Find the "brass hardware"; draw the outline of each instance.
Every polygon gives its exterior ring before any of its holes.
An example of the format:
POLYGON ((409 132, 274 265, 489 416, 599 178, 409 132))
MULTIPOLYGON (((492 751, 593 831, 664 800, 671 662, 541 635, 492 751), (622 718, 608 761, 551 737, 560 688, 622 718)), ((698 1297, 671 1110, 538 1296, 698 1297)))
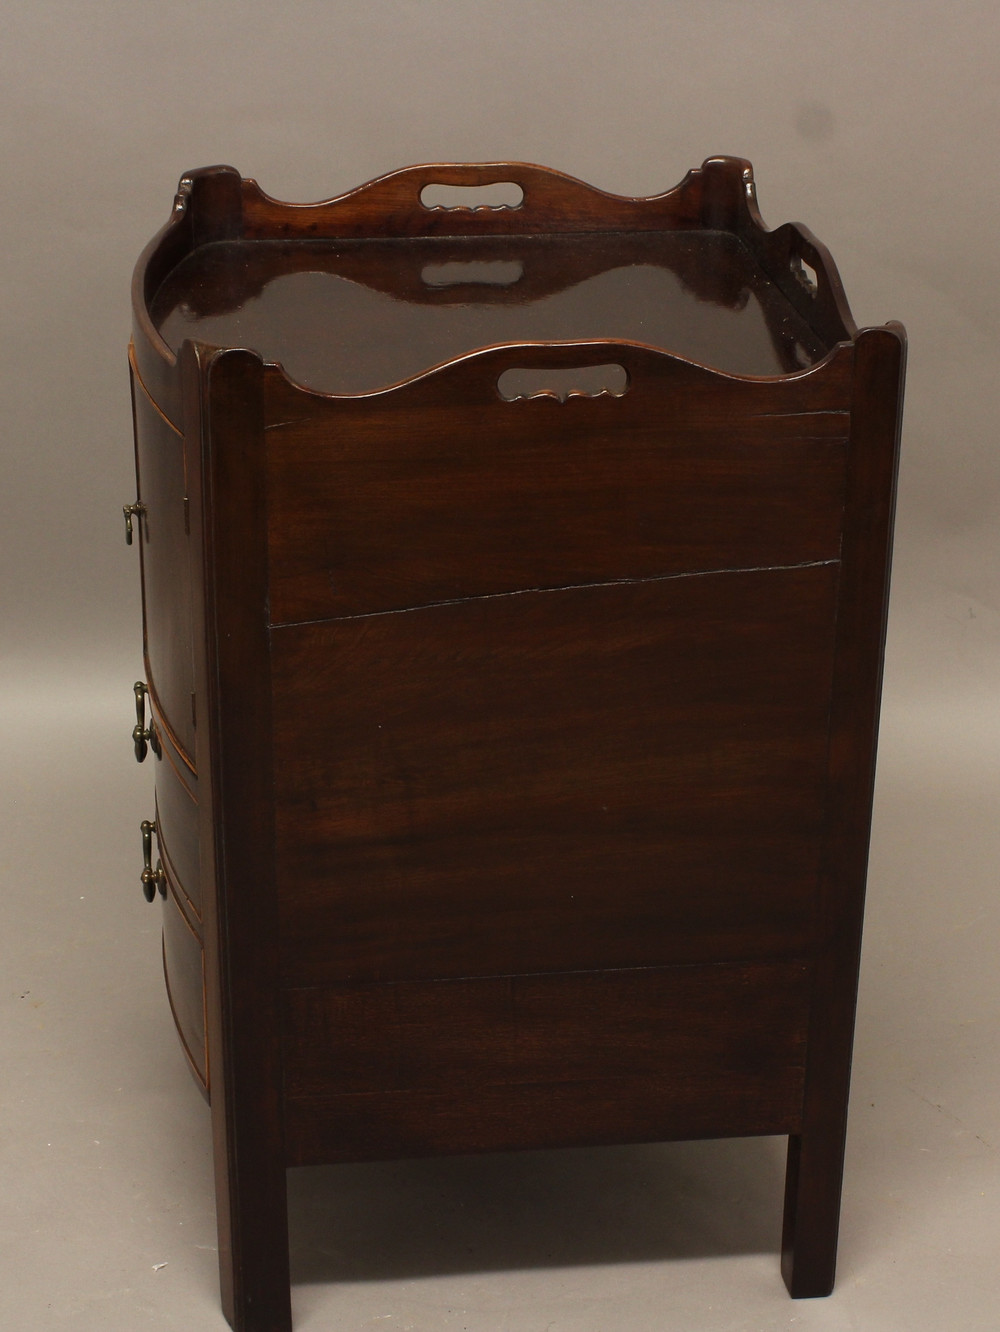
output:
POLYGON ((123 510, 126 532, 126 544, 130 545, 133 544, 133 517, 139 518, 145 514, 146 510, 145 505, 140 502, 135 503, 123 506, 123 510))
POLYGON ((163 898, 167 896, 166 883, 166 874, 158 857, 155 870, 152 865, 152 835, 158 832, 155 821, 143 820, 140 825, 142 839, 144 866, 141 876, 143 892, 147 902, 153 903, 157 889, 163 898))
POLYGON ((162 749, 151 711, 149 727, 145 726, 145 700, 149 690, 144 682, 137 681, 134 685, 136 716, 137 720, 132 732, 132 738, 137 762, 143 762, 147 753, 147 744, 157 758, 162 757, 162 749))

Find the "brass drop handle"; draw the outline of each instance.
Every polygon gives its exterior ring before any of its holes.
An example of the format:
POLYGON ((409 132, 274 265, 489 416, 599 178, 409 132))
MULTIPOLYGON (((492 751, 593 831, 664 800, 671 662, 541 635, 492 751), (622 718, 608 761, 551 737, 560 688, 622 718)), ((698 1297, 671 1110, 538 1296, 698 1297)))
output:
POLYGON ((133 517, 139 518, 146 513, 145 505, 140 502, 137 502, 132 504, 124 505, 123 510, 126 533, 125 537, 127 545, 133 545, 133 517))
POLYGON ((158 889, 162 898, 166 898, 166 874, 158 857, 155 870, 152 865, 152 835, 158 831, 155 821, 143 820, 140 825, 142 839, 144 866, 141 876, 143 892, 147 902, 152 903, 158 889))
POLYGON ((136 723, 131 733, 137 762, 143 762, 147 753, 147 745, 159 759, 162 755, 162 749, 152 716, 147 729, 145 722, 145 700, 149 690, 144 682, 136 681, 134 687, 136 714, 136 723))

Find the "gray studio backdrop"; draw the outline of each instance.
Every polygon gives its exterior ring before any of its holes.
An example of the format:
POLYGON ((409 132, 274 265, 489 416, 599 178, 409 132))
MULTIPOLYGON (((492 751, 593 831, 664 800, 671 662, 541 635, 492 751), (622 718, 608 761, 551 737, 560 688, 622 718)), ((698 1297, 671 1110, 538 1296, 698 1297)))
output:
MULTIPOLYGON (((995 1327, 991 1234, 997 1227, 997 995, 994 972, 1000 650, 998 591, 1000 254, 997 238, 1000 36, 995 4, 892 2, 493 0, 161 4, 8 0, 0 12, 2 517, 3 882, 0 891, 0 1325, 33 1328, 217 1327, 207 1123, 173 1047, 160 988, 155 921, 138 898, 135 822, 151 807, 147 772, 129 766, 131 682, 142 673, 136 558, 124 545, 121 505, 134 497, 126 355, 131 265, 167 215, 178 176, 189 167, 228 161, 280 199, 317 200, 410 162, 514 159, 543 162, 615 193, 659 193, 712 153, 750 157, 767 223, 802 220, 832 249, 858 323, 905 322, 910 351, 881 760, 839 1292, 833 1301, 804 1307, 782 1301, 769 1236, 641 1245, 621 1261, 599 1241, 545 1270, 544 1247, 505 1263, 503 1245, 456 1269, 447 1249, 348 1270, 299 1257, 296 1310, 302 1327, 551 1328, 883 1328, 995 1327)), ((731 1167, 765 1197, 780 1176, 780 1157, 744 1156, 731 1167)), ((706 1153, 682 1158, 720 1208, 733 1204, 706 1153)), ((299 1200, 308 1249, 332 1200, 299 1200)), ((364 1223, 391 1252, 393 1189, 386 1187, 384 1225, 364 1223)), ((380 1177, 354 1174, 349 1187, 379 1197, 380 1177)))

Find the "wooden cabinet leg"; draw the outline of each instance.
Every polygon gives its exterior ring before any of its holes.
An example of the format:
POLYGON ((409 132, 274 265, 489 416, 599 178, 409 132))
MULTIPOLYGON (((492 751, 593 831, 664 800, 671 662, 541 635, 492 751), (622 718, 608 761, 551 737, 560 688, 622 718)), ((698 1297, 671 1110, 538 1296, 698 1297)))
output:
POLYGON ((781 1263, 782 1276, 792 1298, 822 1297, 831 1294, 835 1279, 844 1153, 844 1134, 840 1132, 824 1136, 816 1133, 789 1137, 781 1263))
POLYGON ((224 1185, 217 1178, 217 1198, 221 1300, 224 1315, 235 1332, 292 1332, 290 1292, 286 1181, 285 1170, 280 1158, 271 1160, 253 1158, 241 1170, 230 1170, 224 1185))

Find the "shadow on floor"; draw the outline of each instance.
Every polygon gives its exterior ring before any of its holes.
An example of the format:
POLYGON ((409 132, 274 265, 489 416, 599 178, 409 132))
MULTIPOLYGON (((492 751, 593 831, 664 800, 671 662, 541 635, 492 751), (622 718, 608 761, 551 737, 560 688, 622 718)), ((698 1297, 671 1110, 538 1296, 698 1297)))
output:
POLYGON ((289 1173, 292 1278, 296 1283, 383 1280, 483 1271, 688 1258, 779 1250, 785 1139, 767 1138, 517 1153, 293 1169, 289 1173))

